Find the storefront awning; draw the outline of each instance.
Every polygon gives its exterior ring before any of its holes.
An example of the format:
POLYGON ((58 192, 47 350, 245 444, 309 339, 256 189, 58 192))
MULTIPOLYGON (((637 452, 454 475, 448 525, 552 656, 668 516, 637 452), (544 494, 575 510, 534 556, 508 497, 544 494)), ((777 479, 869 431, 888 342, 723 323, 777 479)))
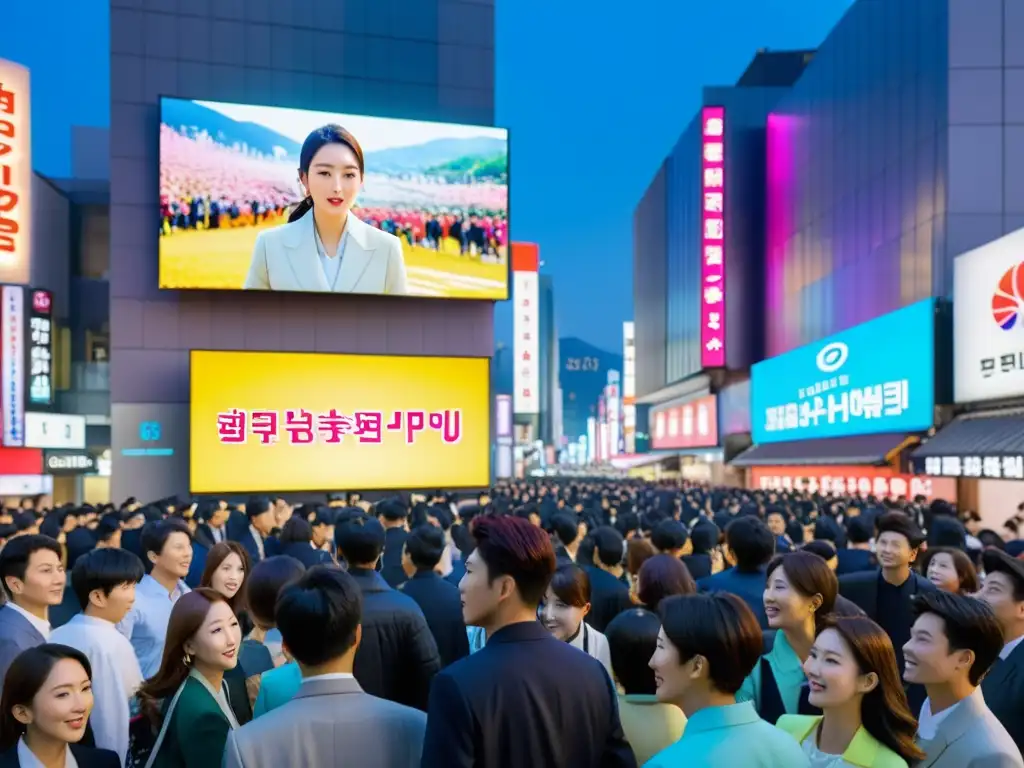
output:
POLYGON ((753 446, 732 460, 730 465, 740 467, 775 466, 881 465, 886 464, 891 456, 914 442, 918 439, 905 433, 884 433, 846 437, 828 438, 760 444, 753 446))
POLYGON ((961 415, 913 452, 911 460, 914 471, 936 476, 993 478, 998 479, 1024 479, 1024 408, 999 411, 961 415))

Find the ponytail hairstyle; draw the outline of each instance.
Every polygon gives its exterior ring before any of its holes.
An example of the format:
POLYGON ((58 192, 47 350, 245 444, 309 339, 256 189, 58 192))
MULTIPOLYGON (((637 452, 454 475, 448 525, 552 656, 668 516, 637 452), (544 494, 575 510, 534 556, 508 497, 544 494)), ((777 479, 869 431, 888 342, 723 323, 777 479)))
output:
MULTIPOLYGON (((309 170, 316 155, 323 147, 329 144, 340 144, 348 147, 355 155, 361 177, 365 175, 364 155, 361 146, 353 135, 339 124, 328 124, 312 131, 303 142, 300 152, 300 161, 299 170, 300 178, 308 176, 309 170)), ((307 194, 291 213, 288 218, 289 223, 296 222, 313 209, 313 199, 307 194)))

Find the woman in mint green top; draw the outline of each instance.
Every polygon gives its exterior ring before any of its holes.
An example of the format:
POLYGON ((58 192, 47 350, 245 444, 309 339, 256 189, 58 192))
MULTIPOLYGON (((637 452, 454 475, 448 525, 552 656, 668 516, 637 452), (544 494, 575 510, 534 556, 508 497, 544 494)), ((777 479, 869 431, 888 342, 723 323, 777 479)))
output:
POLYGON ((926 756, 915 743, 917 723, 911 712, 898 670, 891 640, 884 630, 867 617, 832 617, 822 619, 819 633, 804 664, 809 684, 811 703, 823 710, 823 716, 783 715, 777 724, 796 739, 813 768, 904 768, 926 756))
POLYGON ((799 746, 789 735, 761 719, 750 702, 737 703, 736 694, 746 676, 758 661, 762 648, 762 633, 758 620, 743 600, 728 592, 670 597, 660 605, 662 626, 650 665, 655 674, 658 701, 678 706, 688 718, 682 738, 657 754, 645 765, 649 768, 809 768, 809 761, 799 746))
POLYGON ((820 714, 818 710, 809 704, 805 676, 802 665, 814 641, 817 618, 832 612, 838 592, 838 582, 834 573, 819 555, 800 551, 776 557, 768 566, 763 599, 769 626, 777 631, 771 652, 763 656, 744 682, 736 700, 752 702, 761 717, 774 725, 782 714, 820 714))

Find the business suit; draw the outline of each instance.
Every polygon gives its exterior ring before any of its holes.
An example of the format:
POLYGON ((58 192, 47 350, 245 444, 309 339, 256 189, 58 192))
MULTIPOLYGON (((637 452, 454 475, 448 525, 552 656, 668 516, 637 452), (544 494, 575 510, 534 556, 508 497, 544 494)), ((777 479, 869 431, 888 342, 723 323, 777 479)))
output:
POLYGON ((333 566, 334 562, 329 554, 325 551, 316 549, 308 542, 292 542, 281 546, 280 554, 292 557, 300 561, 307 569, 319 565, 333 566))
POLYGON ((926 758, 918 764, 918 768, 1023 768, 1024 764, 1019 750, 1006 730, 985 704, 984 696, 979 689, 973 694, 955 705, 955 709, 940 723, 934 737, 929 740, 918 738, 918 744, 926 753, 926 758))
POLYGON ((497 768, 601 766, 605 768, 633 768, 637 763, 620 725, 615 688, 600 662, 552 636, 539 622, 531 621, 506 626, 493 634, 483 648, 437 674, 431 688, 427 730, 423 752, 422 768, 497 768))
MULTIPOLYGON (((79 768, 120 768, 120 763, 117 753, 110 750, 93 748, 75 744, 68 744, 69 748, 79 768)), ((21 763, 19 759, 17 744, 0 755, 0 768, 21 768, 21 763)))
POLYGON ((701 592, 709 593, 716 592, 729 592, 743 599, 753 611, 763 629, 768 629, 768 622, 764 607, 763 599, 766 583, 766 568, 761 568, 754 571, 742 571, 734 567, 698 581, 697 585, 701 592))
POLYGON ((0 690, 2 690, 3 680, 12 662, 23 651, 43 644, 46 640, 42 634, 20 613, 8 604, 0 608, 0 690))
POLYGON ((469 644, 462 613, 461 599, 459 590, 437 574, 429 571, 420 571, 400 586, 399 590, 413 599, 420 607, 437 645, 441 660, 442 666, 447 666, 469 654, 469 644))
POLYGON ((589 576, 591 588, 591 609, 586 618, 587 623, 596 630, 603 633, 611 621, 622 612, 629 609, 632 605, 628 585, 612 574, 596 566, 587 566, 583 568, 589 576))
POLYGON ((260 233, 256 241, 249 270, 244 285, 245 290, 258 290, 402 295, 407 293, 406 269, 400 239, 363 222, 350 212, 347 219, 344 251, 338 275, 333 288, 328 282, 321 265, 316 241, 313 212, 309 212, 298 220, 260 233))
POLYGON ((990 710, 1004 726, 1020 750, 1024 754, 1024 643, 1019 643, 1007 658, 998 660, 983 680, 981 686, 984 697, 990 710))
POLYGON ((285 766, 332 766, 352 763, 364 768, 415 768, 419 766, 426 722, 423 712, 366 694, 353 677, 336 678, 324 676, 305 680, 294 698, 256 721, 230 733, 224 751, 223 768, 281 768, 285 766))
POLYGON ((874 571, 878 566, 877 559, 871 551, 858 549, 846 548, 837 551, 838 564, 836 570, 837 577, 865 571, 874 571))
POLYGON ((396 589, 408 579, 402 566, 402 558, 405 544, 410 533, 400 526, 385 529, 385 543, 381 561, 381 567, 380 574, 391 587, 396 589))
MULTIPOLYGON (((211 756, 223 755, 227 736, 231 729, 231 725, 215 699, 197 679, 188 677, 168 724, 164 740, 151 768, 204 768, 211 765, 211 756)), ((171 698, 164 702, 165 713, 171 698)))

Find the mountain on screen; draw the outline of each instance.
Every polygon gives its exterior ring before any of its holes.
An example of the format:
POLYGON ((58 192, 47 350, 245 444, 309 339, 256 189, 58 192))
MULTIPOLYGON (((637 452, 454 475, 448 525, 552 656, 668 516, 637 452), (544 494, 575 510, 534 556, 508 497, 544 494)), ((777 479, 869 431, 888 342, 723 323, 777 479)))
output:
POLYGON ((188 100, 172 99, 162 100, 161 121, 172 128, 179 129, 183 126, 205 130, 220 143, 230 146, 236 143, 243 143, 253 149, 266 155, 275 155, 275 148, 283 149, 288 156, 298 158, 301 147, 300 143, 256 123, 237 121, 227 116, 188 100))
POLYGON ((367 153, 366 162, 368 170, 385 174, 420 173, 469 157, 487 157, 503 154, 507 151, 506 140, 489 137, 476 137, 474 138, 445 138, 433 140, 416 145, 379 150, 367 153))

